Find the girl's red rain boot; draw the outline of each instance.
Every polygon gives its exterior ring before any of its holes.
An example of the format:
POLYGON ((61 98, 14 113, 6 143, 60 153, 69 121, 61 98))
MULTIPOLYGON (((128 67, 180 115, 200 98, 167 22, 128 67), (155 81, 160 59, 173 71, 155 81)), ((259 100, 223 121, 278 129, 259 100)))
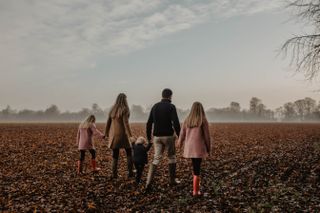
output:
POLYGON ((96 166, 96 160, 94 159, 91 160, 92 168, 93 172, 97 172, 101 170, 100 168, 96 166))
POLYGON ((196 176, 199 178, 197 178, 197 182, 198 188, 197 188, 198 190, 197 193, 199 197, 201 195, 200 188, 200 184, 201 180, 200 176, 196 176))
POLYGON ((201 195, 200 188, 200 176, 198 176, 194 175, 193 178, 193 196, 197 196, 201 195))
POLYGON ((194 175, 193 176, 193 196, 197 196, 198 194, 198 176, 194 175))

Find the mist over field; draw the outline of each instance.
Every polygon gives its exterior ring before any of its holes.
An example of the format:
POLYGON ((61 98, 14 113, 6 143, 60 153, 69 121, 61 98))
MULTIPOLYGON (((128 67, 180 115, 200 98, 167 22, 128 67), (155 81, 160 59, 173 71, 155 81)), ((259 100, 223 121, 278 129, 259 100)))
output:
MULTIPOLYGON (((312 98, 306 98, 297 100, 293 102, 289 102, 273 110, 267 108, 267 107, 259 98, 253 97, 249 103, 250 109, 243 109, 238 102, 231 102, 230 105, 223 108, 217 108, 211 107, 206 110, 207 119, 211 122, 320 122, 320 102, 319 104, 312 98)), ((36 111, 27 109, 19 110, 15 110, 8 106, 4 109, 0 111, 0 122, 69 122, 79 122, 85 119, 88 115, 92 114, 96 116, 98 122, 106 122, 110 108, 104 109, 97 104, 92 104, 92 108, 84 108, 78 112, 62 111, 59 110, 58 106, 52 105, 46 109, 36 111)), ((139 105, 131 105, 130 110, 130 122, 146 122, 148 118, 151 106, 147 109, 139 105)), ((177 112, 181 122, 186 118, 190 111, 190 109, 182 109, 177 106, 177 112)))

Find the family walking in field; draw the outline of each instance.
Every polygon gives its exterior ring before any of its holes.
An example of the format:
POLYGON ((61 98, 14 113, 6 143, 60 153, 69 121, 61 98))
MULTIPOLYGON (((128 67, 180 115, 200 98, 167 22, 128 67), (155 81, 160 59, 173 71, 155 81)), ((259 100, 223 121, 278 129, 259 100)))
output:
POLYGON ((151 110, 146 126, 147 142, 144 137, 140 136, 136 139, 132 134, 129 123, 130 112, 126 95, 122 93, 118 95, 115 103, 109 113, 107 122, 104 134, 98 130, 95 124, 95 116, 91 115, 79 125, 77 137, 77 143, 80 154, 80 158, 78 162, 78 174, 82 173, 84 159, 86 151, 89 151, 92 157, 91 161, 93 171, 100 171, 96 164, 96 153, 93 141, 93 136, 96 135, 101 138, 108 140, 110 149, 112 149, 112 178, 116 179, 118 176, 118 162, 120 149, 125 149, 127 158, 128 178, 134 177, 133 166, 135 166, 136 172, 135 176, 137 185, 141 182, 141 178, 143 174, 144 168, 148 163, 148 152, 153 145, 154 153, 153 160, 149 167, 146 184, 146 190, 149 191, 152 187, 154 177, 158 166, 166 150, 167 153, 169 166, 169 181, 170 185, 174 185, 178 184, 176 178, 176 139, 178 142, 177 147, 183 150, 183 157, 191 159, 192 164, 193 182, 193 196, 200 196, 200 172, 202 159, 210 155, 210 139, 209 126, 202 104, 198 102, 194 102, 190 111, 181 128, 177 113, 175 106, 171 103, 172 97, 172 92, 169 88, 162 91, 162 100, 154 105, 151 110))

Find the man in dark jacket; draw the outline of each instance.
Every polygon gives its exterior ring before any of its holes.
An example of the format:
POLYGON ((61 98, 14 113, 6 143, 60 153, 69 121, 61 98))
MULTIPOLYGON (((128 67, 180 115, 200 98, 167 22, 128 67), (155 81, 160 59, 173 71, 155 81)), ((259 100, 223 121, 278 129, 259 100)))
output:
POLYGON ((169 180, 171 185, 176 184, 175 178, 176 172, 176 168, 175 137, 174 132, 178 137, 180 133, 180 124, 175 106, 171 103, 172 95, 172 91, 169 89, 164 89, 162 92, 162 100, 154 105, 151 110, 148 121, 146 126, 147 138, 150 144, 153 135, 154 151, 155 150, 153 162, 150 166, 147 179, 147 189, 150 189, 150 185, 155 174, 156 168, 160 161, 165 149, 168 153, 169 169, 170 178, 169 180), (152 133, 152 126, 153 128, 153 134, 152 133))
POLYGON ((141 180, 142 174, 145 166, 148 162, 148 157, 147 153, 150 149, 152 144, 150 143, 149 142, 147 146, 143 145, 145 144, 145 140, 143 137, 139 137, 136 141, 137 142, 132 143, 133 153, 133 160, 136 170, 137 170, 136 175, 136 183, 139 184, 141 180))

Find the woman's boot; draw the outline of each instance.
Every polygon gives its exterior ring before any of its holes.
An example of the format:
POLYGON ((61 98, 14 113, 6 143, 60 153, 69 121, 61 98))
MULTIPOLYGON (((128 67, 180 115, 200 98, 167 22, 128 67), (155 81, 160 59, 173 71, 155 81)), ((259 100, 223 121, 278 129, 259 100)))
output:
POLYGON ((113 158, 112 161, 112 179, 114 179, 118 178, 117 169, 118 163, 118 159, 113 158))

